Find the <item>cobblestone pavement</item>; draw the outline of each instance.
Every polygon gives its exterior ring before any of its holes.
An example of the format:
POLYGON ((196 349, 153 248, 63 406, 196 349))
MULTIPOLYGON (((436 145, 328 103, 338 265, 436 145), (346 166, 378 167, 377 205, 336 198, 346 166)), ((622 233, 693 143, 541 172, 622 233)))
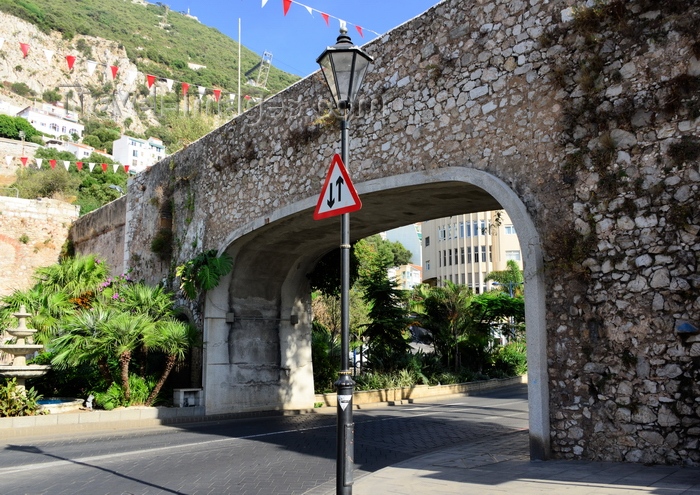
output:
MULTIPOLYGON (((260 418, 205 424, 72 437, 23 439, 0 447, 0 475, 2 495, 32 495, 243 494, 283 494, 324 493, 335 486, 335 412, 331 410, 308 415, 260 418)), ((525 385, 470 397, 452 397, 441 401, 357 410, 354 414, 356 429, 355 443, 356 479, 390 465, 402 462, 424 453, 508 435, 527 426, 527 402, 525 385)))

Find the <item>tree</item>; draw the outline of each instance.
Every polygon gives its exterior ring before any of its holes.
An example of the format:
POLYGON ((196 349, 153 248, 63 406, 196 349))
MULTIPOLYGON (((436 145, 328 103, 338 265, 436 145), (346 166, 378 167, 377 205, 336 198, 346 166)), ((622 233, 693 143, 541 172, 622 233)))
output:
POLYGON ((423 286, 419 286, 414 292, 420 300, 420 305, 413 306, 421 310, 418 317, 422 326, 429 330, 437 353, 441 356, 446 363, 452 362, 455 373, 462 367, 458 345, 474 328, 469 311, 473 296, 471 291, 468 287, 447 281, 445 287, 434 287, 427 289, 423 286))
POLYGON ((372 370, 393 371, 406 355, 409 348, 407 334, 408 320, 406 310, 406 301, 403 291, 399 290, 396 283, 388 278, 385 270, 378 270, 363 281, 364 298, 370 308, 368 316, 370 321, 365 327, 363 333, 363 339, 367 341, 369 350, 368 357, 372 370))
POLYGON ((159 321, 144 332, 143 339, 144 344, 149 348, 163 352, 166 356, 166 362, 162 373, 159 379, 145 403, 146 406, 150 406, 156 398, 176 363, 184 361, 187 351, 198 341, 198 333, 195 328, 190 325, 171 318, 167 318, 159 321))
POLYGON ((523 276, 522 272, 519 268, 517 262, 513 260, 508 260, 506 270, 500 271, 492 271, 485 277, 485 281, 493 281, 497 283, 499 290, 506 291, 512 297, 517 294, 522 292, 523 276))

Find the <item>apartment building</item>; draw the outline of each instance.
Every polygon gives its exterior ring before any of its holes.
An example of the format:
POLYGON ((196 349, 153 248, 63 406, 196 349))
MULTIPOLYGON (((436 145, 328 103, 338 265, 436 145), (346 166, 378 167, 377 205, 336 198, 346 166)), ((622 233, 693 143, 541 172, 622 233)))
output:
POLYGON ((165 147, 160 139, 151 137, 146 140, 125 135, 121 135, 120 139, 114 141, 112 154, 115 160, 124 165, 130 165, 130 172, 137 173, 141 172, 163 159, 166 155, 165 147))
POLYGON ((461 215, 427 221, 422 223, 423 242, 422 248, 423 258, 423 281, 428 284, 442 286, 446 281, 469 286, 476 293, 482 293, 492 289, 491 283, 484 280, 491 271, 505 270, 507 261, 514 259, 522 270, 522 256, 515 226, 504 210, 461 215))
POLYGON ((84 131, 84 126, 78 122, 77 114, 67 111, 63 107, 56 105, 44 104, 36 107, 30 106, 25 108, 16 115, 25 118, 36 129, 42 132, 53 136, 57 138, 61 136, 70 136, 76 135, 81 139, 84 131))
POLYGON ((416 286, 422 284, 422 267, 418 265, 409 264, 396 267, 388 268, 388 277, 396 282, 398 286, 397 288, 401 290, 411 290, 416 286))

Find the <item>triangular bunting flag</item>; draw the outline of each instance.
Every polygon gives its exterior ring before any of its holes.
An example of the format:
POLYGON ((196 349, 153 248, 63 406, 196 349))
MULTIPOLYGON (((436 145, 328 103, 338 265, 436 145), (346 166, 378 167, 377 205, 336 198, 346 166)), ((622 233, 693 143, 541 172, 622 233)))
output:
POLYGON ((23 156, 19 158, 21 159, 22 164, 25 168, 27 165, 28 157, 23 156))
POLYGON ((76 57, 72 55, 67 55, 66 58, 69 70, 72 70, 76 59, 76 57))
POLYGON ((107 170, 107 165, 106 163, 102 163, 101 166, 103 172, 106 172, 107 170))
POLYGON ((63 161, 65 169, 69 171, 70 161, 63 161))
POLYGON ((55 51, 47 49, 44 49, 44 53, 48 63, 52 63, 51 62, 55 53, 55 51))
POLYGON ((363 36, 364 38, 362 27, 358 25, 355 25, 356 29, 362 38, 363 36))
POLYGON ((283 0, 283 11, 285 16, 286 16, 291 6, 292 2, 292 0, 283 0))
POLYGON ((248 95, 245 95, 244 98, 245 100, 249 100, 252 98, 248 95))
POLYGON ((262 0, 262 7, 260 8, 265 7, 266 4, 268 0, 262 0))
POLYGON ((171 79, 167 79, 167 78, 165 79, 166 85, 169 91, 171 91, 172 90, 174 81, 171 79))
POLYGON ((213 89, 213 93, 215 101, 218 102, 219 102, 221 94, 221 90, 219 89, 213 89))
POLYGON ((234 93, 230 93, 229 95, 229 99, 231 102, 235 100, 236 96, 234 93))
POLYGON ((119 166, 118 164, 113 164, 113 172, 116 173, 119 166))
POLYGON ((20 48, 23 54, 23 56, 25 59, 28 55, 30 47, 30 45, 26 43, 20 43, 20 48))
POLYGON ((109 67, 111 71, 112 79, 116 79, 116 76, 119 69, 119 67, 113 65, 109 67))
POLYGON ((189 84, 184 82, 182 84, 182 90, 183 96, 187 96, 188 90, 189 88, 189 84))
POLYGON ((12 156, 7 155, 6 157, 5 155, 5 160, 8 166, 10 166, 12 162, 13 158, 12 156))
POLYGON ((330 16, 327 14, 322 12, 321 15, 325 21, 327 25, 328 27, 329 25, 330 16))
POLYGON ((49 162, 51 169, 55 169, 56 165, 56 160, 54 159, 50 159, 49 162))
POLYGON ((94 61, 89 60, 86 62, 87 68, 87 72, 89 76, 92 76, 94 73, 97 66, 97 63, 94 61))
POLYGON ((36 158, 35 161, 36 159, 37 168, 40 169, 41 169, 42 164, 43 160, 42 158, 36 158))
POLYGON ((92 172, 95 166, 95 163, 91 162, 89 162, 89 171, 92 172))
POLYGON ((125 165, 123 166, 126 173, 128 174, 129 170, 129 165, 125 165))
POLYGON ((147 84, 148 88, 151 88, 155 82, 156 80, 156 76, 148 74, 147 75, 147 84))
POLYGON ((127 85, 130 85, 134 83, 137 77, 138 73, 136 70, 132 70, 127 72, 126 81, 127 85))
POLYGON ((308 6, 304 6, 307 10, 309 14, 313 16, 313 10, 312 8, 308 6))
POLYGON ((206 87, 200 86, 198 86, 199 99, 200 98, 205 94, 206 90, 206 87))
POLYGON ((83 167, 83 162, 78 161, 77 163, 76 161, 76 166, 79 171, 81 171, 83 167))

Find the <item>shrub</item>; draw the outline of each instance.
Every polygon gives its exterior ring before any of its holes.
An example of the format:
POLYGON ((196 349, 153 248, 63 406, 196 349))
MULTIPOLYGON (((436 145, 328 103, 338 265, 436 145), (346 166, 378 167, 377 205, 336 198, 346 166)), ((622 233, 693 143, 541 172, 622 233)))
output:
MULTIPOLYGON (((26 83, 22 82, 16 82, 11 85, 11 91, 21 96, 25 96, 32 95, 34 92, 30 89, 26 83)), ((20 67, 22 66, 17 66, 20 67)))
POLYGON ((23 391, 18 388, 16 378, 13 378, 0 385, 0 417, 30 416, 37 414, 39 407, 38 401, 42 397, 32 388, 23 391))
POLYGON ((527 373, 527 367, 526 344, 523 342, 514 341, 498 349, 493 358, 493 370, 502 372, 507 376, 519 376, 527 373))

